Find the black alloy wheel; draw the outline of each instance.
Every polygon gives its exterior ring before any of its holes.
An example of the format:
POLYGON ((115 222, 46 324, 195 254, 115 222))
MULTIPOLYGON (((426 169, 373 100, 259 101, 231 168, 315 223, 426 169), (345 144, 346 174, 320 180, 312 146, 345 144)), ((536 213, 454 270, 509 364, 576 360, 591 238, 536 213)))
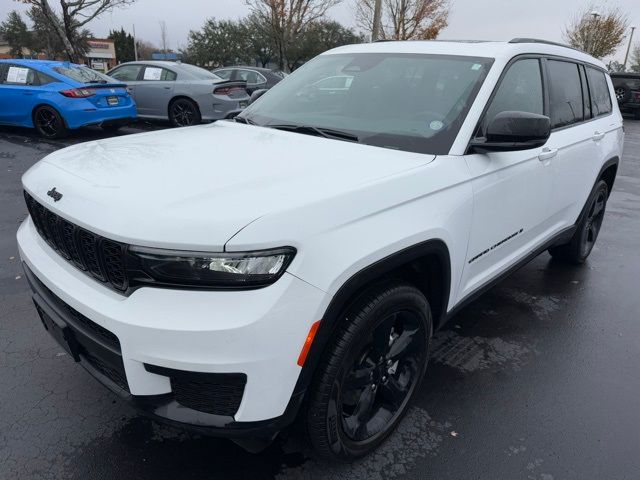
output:
POLYGON ((549 248, 549 253, 556 259, 568 261, 572 263, 580 264, 584 262, 590 254, 593 249, 602 225, 606 209, 606 205, 609 194, 609 188, 607 183, 603 180, 599 180, 588 199, 586 205, 582 218, 577 226, 576 231, 571 239, 568 243, 549 248))
POLYGON ((319 456, 328 460, 349 461, 367 454, 379 446, 393 431, 408 409, 410 402, 426 371, 429 343, 432 332, 432 322, 429 304, 423 294, 410 284, 398 281, 390 281, 370 288, 360 296, 346 314, 323 355, 308 393, 307 415, 307 431, 311 442, 319 456))
POLYGON ((603 222, 608 193, 606 189, 599 189, 591 205, 583 228, 582 241, 580 247, 581 256, 586 258, 590 253, 594 246, 603 222))
POLYGON ((405 404, 420 373, 420 365, 425 354, 424 327, 417 314, 408 310, 400 310, 389 314, 383 318, 371 333, 364 348, 356 358, 351 369, 341 381, 338 397, 338 404, 341 414, 342 428, 351 441, 360 442, 368 440, 384 430, 405 404))
POLYGON ((182 127, 196 125, 201 123, 201 116, 197 105, 191 100, 184 98, 175 99, 170 105, 169 110, 169 120, 173 127, 182 127))
POLYGON ((60 114, 53 108, 48 106, 41 106, 36 109, 33 114, 33 119, 34 125, 37 131, 43 138, 54 139, 64 137, 67 133, 67 129, 64 121, 60 114))

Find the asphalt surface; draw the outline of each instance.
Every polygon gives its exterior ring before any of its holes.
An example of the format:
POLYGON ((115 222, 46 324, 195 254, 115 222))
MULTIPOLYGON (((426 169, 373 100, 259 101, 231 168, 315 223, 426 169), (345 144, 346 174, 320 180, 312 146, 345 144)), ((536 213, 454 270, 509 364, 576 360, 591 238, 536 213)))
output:
POLYGON ((377 453, 357 463, 336 467, 317 463, 295 433, 281 440, 259 455, 250 454, 228 441, 196 436, 143 419, 70 359, 40 325, 18 259, 15 231, 26 214, 19 178, 34 163, 52 151, 72 143, 106 136, 99 130, 86 130, 63 142, 42 142, 27 130, 0 128, 0 479, 292 479, 556 479, 640 479, 640 131, 640 122, 626 121, 625 153, 598 242, 586 266, 574 267, 553 262, 546 252, 469 306, 437 334, 429 371, 414 406, 393 436, 377 453))

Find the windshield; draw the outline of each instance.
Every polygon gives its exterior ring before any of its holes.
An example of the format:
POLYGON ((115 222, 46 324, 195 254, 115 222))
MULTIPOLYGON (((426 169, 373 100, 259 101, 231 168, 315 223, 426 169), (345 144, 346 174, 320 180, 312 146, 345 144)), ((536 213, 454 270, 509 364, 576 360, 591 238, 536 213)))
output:
POLYGON ((190 75, 200 80, 205 80, 209 79, 216 80, 222 80, 219 76, 203 68, 188 64, 180 64, 180 68, 182 69, 190 75))
POLYGON ((263 126, 300 126, 339 131, 353 135, 361 143, 388 148, 422 153, 447 154, 493 61, 487 58, 419 54, 369 53, 352 54, 332 54, 319 56, 289 76, 244 111, 241 117, 252 123, 263 126))
POLYGON ((114 83, 113 79, 89 68, 84 66, 69 65, 64 67, 56 67, 52 69, 62 75, 73 80, 83 83, 114 83))

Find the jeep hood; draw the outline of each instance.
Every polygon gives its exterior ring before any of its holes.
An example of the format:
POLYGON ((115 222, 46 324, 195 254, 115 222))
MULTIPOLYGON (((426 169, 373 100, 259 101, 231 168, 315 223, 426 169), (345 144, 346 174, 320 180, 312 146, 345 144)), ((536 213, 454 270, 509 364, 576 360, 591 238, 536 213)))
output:
POLYGON ((219 122, 210 125, 145 133, 80 144, 53 153, 31 168, 22 178, 25 189, 48 208, 71 221, 106 237, 133 244, 171 248, 221 251, 228 240, 253 221, 274 212, 280 213, 346 194, 350 191, 374 184, 382 179, 430 162, 435 156, 404 152, 230 122, 219 122), (56 201, 46 194, 54 187, 63 196, 56 201))

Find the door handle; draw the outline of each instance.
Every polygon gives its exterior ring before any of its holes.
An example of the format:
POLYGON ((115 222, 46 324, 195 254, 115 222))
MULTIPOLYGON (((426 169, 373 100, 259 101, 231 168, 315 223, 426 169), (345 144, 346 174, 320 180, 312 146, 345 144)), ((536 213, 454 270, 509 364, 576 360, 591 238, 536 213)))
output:
POLYGON ((539 160, 542 161, 548 160, 556 156, 558 152, 558 149, 553 149, 546 147, 542 149, 542 151, 538 156, 539 160))
POLYGON ((602 133, 598 131, 595 131, 592 137, 593 141, 598 141, 602 140, 605 136, 605 133, 602 133))
POLYGON ((169 86, 166 86, 162 88, 169 90, 172 88, 169 86))

